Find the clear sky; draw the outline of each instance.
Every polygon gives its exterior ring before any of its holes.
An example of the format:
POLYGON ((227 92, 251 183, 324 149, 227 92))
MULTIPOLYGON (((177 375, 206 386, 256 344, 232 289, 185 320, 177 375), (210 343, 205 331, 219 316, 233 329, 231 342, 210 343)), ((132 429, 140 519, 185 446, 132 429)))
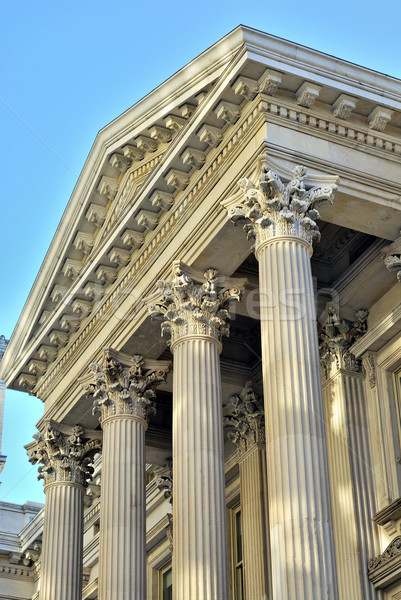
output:
MULTIPOLYGON (((371 0, 339 0, 332 2, 317 1, 203 0, 198 2, 117 0, 20 0, 20 2, 0 2, 0 43, 1 57, 0 78, 1 184, 0 188, 1 262, 0 334, 10 337, 91 146, 99 130, 193 58, 241 23, 385 73, 401 78, 400 46, 401 0, 388 0, 380 4, 371 0)), ((36 481, 37 468, 29 466, 23 445, 31 441, 35 426, 43 411, 42 401, 22 393, 7 391, 2 450, 8 457, 1 479, 0 500, 22 503, 28 500, 43 501, 42 483, 36 481)))

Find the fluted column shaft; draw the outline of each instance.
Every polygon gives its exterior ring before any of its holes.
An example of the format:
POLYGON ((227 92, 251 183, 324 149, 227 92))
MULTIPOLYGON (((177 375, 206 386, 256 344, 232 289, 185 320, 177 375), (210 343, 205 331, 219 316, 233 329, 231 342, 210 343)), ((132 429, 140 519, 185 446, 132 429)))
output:
POLYGON ((173 570, 173 592, 175 600, 228 600, 226 519, 223 442, 222 406, 219 351, 222 345, 211 336, 189 335, 174 343, 173 426, 173 470, 174 492, 173 515, 174 539, 173 570))
POLYGON ((146 590, 146 562, 145 473, 145 421, 129 414, 117 414, 103 420, 102 488, 100 522, 100 537, 99 600, 145 600, 146 590))
POLYGON ((260 244, 257 250, 261 296, 261 328, 268 470, 269 506, 273 598, 286 600, 293 597, 308 599, 337 599, 337 591, 327 458, 313 289, 309 253, 311 248, 308 242, 295 236, 276 236, 260 244), (266 294, 271 294, 267 303, 266 294))
POLYGON ((245 597, 251 599, 266 600, 269 596, 269 565, 268 561, 269 551, 267 546, 268 534, 267 489, 266 460, 266 448, 264 444, 254 444, 241 458, 239 463, 242 531, 245 597))
POLYGON ((56 482, 45 486, 46 499, 44 521, 43 544, 42 548, 41 561, 40 600, 81 600, 82 580, 83 513, 83 486, 70 482, 56 482))

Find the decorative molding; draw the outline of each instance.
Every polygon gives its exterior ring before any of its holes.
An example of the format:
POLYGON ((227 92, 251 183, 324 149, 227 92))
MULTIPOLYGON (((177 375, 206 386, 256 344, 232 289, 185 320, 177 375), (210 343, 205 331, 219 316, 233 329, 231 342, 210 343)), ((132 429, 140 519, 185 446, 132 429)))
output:
POLYGON ((149 414, 155 413, 155 406, 154 399, 156 395, 155 390, 161 383, 165 382, 171 363, 167 361, 159 361, 147 359, 139 355, 130 356, 108 349, 103 352, 103 366, 97 363, 93 363, 89 366, 94 378, 94 384, 89 386, 86 390, 94 397, 93 412, 101 414, 101 423, 107 418, 116 415, 131 415, 136 417, 146 424, 149 414))
POLYGON ((173 130, 178 133, 186 124, 187 122, 185 118, 174 115, 169 115, 169 116, 165 118, 165 123, 167 128, 173 130))
POLYGON ((206 161, 206 157, 205 153, 195 149, 187 147, 184 151, 181 156, 183 163, 192 167, 196 169, 200 169, 206 161))
POLYGON ((51 293, 50 296, 53 303, 57 304, 62 300, 65 295, 67 291, 67 287, 56 284, 53 288, 51 293))
POLYGON ((391 244, 381 249, 381 251, 385 265, 390 272, 396 273, 397 278, 400 283, 401 281, 401 236, 391 244))
POLYGON ((160 279, 157 283, 157 291, 144 300, 151 318, 162 321, 161 327, 162 335, 172 336, 168 343, 172 345, 181 338, 188 335, 204 335, 212 337, 219 341, 225 336, 229 336, 229 327, 226 320, 230 318, 229 311, 229 305, 234 300, 240 300, 241 290, 245 283, 245 279, 234 279, 218 275, 217 269, 209 269, 203 273, 187 266, 180 261, 174 261, 172 271, 171 283, 160 279), (194 282, 203 282, 200 286, 194 282))
POLYGON ((90 204, 86 213, 85 218, 89 221, 87 222, 93 223, 97 227, 101 227, 106 217, 107 212, 105 207, 97 204, 90 204))
POLYGON ((40 377, 46 370, 48 366, 46 362, 39 360, 35 359, 30 361, 28 366, 29 372, 36 376, 40 377))
POLYGON ((210 125, 204 124, 197 133, 197 135, 201 141, 206 143, 212 147, 217 147, 221 142, 223 138, 223 132, 216 127, 210 125))
POLYGON ((51 362, 57 357, 58 351, 54 346, 45 345, 41 345, 39 349, 39 354, 40 358, 50 363, 51 362))
POLYGON ((295 94, 298 105, 307 108, 311 108, 319 94, 322 87, 305 81, 300 87, 295 94))
POLYGON ((117 193, 119 185, 118 183, 118 179, 106 176, 102 176, 99 184, 97 189, 100 195, 104 195, 111 202, 115 197, 117 193))
POLYGON ((77 315, 82 319, 86 317, 90 314, 92 310, 92 303, 81 299, 74 299, 74 300, 71 305, 73 313, 77 315))
POLYGON ((138 148, 145 151, 146 152, 154 152, 156 151, 158 147, 158 143, 153 139, 144 135, 139 135, 135 140, 135 142, 138 148))
POLYGON ((55 345, 53 346, 60 347, 65 346, 68 342, 69 337, 68 333, 61 331, 53 329, 49 334, 49 338, 50 344, 55 345))
POLYGON ((110 262, 115 263, 120 267, 124 267, 125 266, 129 263, 131 259, 131 255, 130 252, 128 252, 119 248, 114 247, 109 251, 108 256, 110 262))
POLYGON ((38 322, 39 322, 40 325, 43 325, 48 319, 51 316, 52 312, 53 311, 46 310, 42 312, 38 322))
POLYGON ((145 227, 145 230, 154 230, 158 223, 158 218, 157 214, 145 210, 141 210, 135 218, 135 219, 139 226, 145 227))
POLYGON ((158 489, 162 492, 164 497, 172 504, 173 502, 173 481, 172 462, 170 458, 165 466, 158 466, 153 469, 153 471, 155 478, 155 484, 158 489))
POLYGON ((164 178, 169 186, 176 188, 176 190, 181 191, 185 189, 188 185, 190 180, 189 175, 185 172, 180 171, 175 169, 170 169, 164 178))
POLYGON ((240 75, 234 82, 231 86, 235 94, 243 96, 246 100, 251 101, 255 98, 259 90, 258 87, 258 82, 253 79, 240 75))
POLYGON ((170 209, 174 203, 174 198, 173 194, 159 190, 155 190, 150 197, 150 201, 153 206, 162 210, 166 211, 170 209))
POLYGON ((77 250, 81 251, 84 255, 88 255, 91 253, 94 243, 94 238, 92 234, 81 232, 79 230, 74 240, 73 244, 77 250))
POLYGON ((29 393, 31 393, 37 382, 37 380, 35 376, 22 373, 19 378, 18 381, 19 386, 29 393))
POLYGON ((74 332, 78 330, 80 326, 80 321, 79 317, 75 316, 65 315, 60 319, 60 323, 61 329, 62 329, 68 332, 74 332))
POLYGON ((172 137, 172 133, 170 129, 157 125, 153 125, 149 130, 151 138, 159 142, 163 143, 167 143, 171 141, 172 137))
POLYGON ((383 132, 386 127, 387 123, 391 120, 392 115, 394 111, 387 109, 383 107, 377 106, 370 114, 368 117, 369 125, 370 128, 376 131, 383 132))
POLYGON ((123 244, 137 250, 139 248, 143 245, 145 239, 143 233, 138 232, 130 229, 126 229, 123 234, 122 239, 123 244))
POLYGON ((366 352, 362 357, 362 365, 367 377, 371 389, 374 389, 376 386, 376 362, 375 355, 371 352, 366 352))
POLYGON ((110 163, 112 167, 116 169, 122 173, 125 173, 130 167, 132 163, 132 159, 126 156, 117 153, 113 153, 110 157, 109 159, 109 163, 110 163))
POLYGON ((145 151, 142 149, 130 144, 126 144, 122 149, 124 156, 128 158, 133 161, 139 161, 143 159, 145 155, 145 151))
POLYGON ((236 105, 232 103, 225 101, 220 101, 214 111, 217 117, 231 124, 233 124, 237 122, 241 115, 240 108, 236 105))
POLYGON ((104 290, 102 285, 89 281, 85 284, 85 285, 83 289, 84 293, 87 298, 90 298, 90 300, 95 301, 99 300, 104 294, 104 290))
POLYGON ((95 272, 97 279, 109 285, 113 283, 117 278, 117 272, 115 268, 102 265, 99 265, 95 272))
POLYGON ((64 263, 64 265, 62 271, 65 277, 69 278, 73 281, 77 278, 80 272, 81 268, 81 262, 79 261, 68 258, 64 263))
POLYGON ((69 482, 84 486, 91 480, 93 471, 92 463, 94 457, 101 449, 101 440, 97 437, 99 432, 87 432, 79 425, 68 427, 52 421, 46 421, 43 431, 33 435, 35 441, 25 446, 31 464, 40 464, 38 479, 44 479, 45 487, 51 483, 62 482, 69 482))
POLYGON ((341 94, 337 99, 332 106, 334 116, 338 118, 343 120, 347 120, 352 112, 355 108, 358 99, 354 97, 349 96, 345 94, 341 94))
POLYGON ((377 570, 391 562, 395 559, 401 558, 401 536, 398 536, 389 544, 382 554, 374 558, 370 559, 368 567, 368 576, 370 581, 374 577, 376 570, 377 570))
POLYGON ((254 388, 252 381, 247 381, 244 388, 239 395, 232 396, 227 402, 229 414, 223 418, 224 426, 227 432, 227 436, 237 447, 241 454, 244 453, 254 445, 260 443, 265 443, 265 429, 263 400, 257 393, 254 388))
POLYGON ((196 110, 197 107, 191 104, 187 103, 186 103, 180 107, 182 117, 186 119, 188 119, 193 115, 196 110))
POLYGON ((333 305, 330 302, 327 306, 327 316, 319 331, 319 341, 320 359, 323 379, 328 379, 332 373, 342 369, 354 372, 361 372, 362 369, 361 360, 357 359, 350 351, 352 344, 360 338, 367 331, 367 323, 368 311, 362 309, 355 312, 355 321, 351 322, 344 319, 340 319, 333 305))
POLYGON ((282 76, 281 73, 271 70, 266 70, 258 80, 258 88, 260 93, 266 95, 273 96, 276 92, 282 80, 282 76))
POLYGON ((247 178, 241 179, 238 183, 240 190, 236 195, 221 203, 228 211, 229 218, 235 223, 243 223, 243 229, 249 239, 256 238, 256 251, 265 241, 278 236, 296 236, 311 244, 315 240, 320 240, 320 234, 316 220, 321 218, 316 206, 326 203, 333 203, 333 192, 337 189, 337 185, 317 185, 307 190, 304 182, 307 172, 306 166, 295 166, 293 179, 285 186, 277 174, 268 167, 268 156, 262 155, 259 159, 258 169, 260 175, 257 187, 247 178))
POLYGON ((42 543, 37 541, 33 544, 32 548, 28 548, 22 555, 22 564, 27 567, 31 567, 34 564, 40 562, 40 560, 42 549, 42 543))

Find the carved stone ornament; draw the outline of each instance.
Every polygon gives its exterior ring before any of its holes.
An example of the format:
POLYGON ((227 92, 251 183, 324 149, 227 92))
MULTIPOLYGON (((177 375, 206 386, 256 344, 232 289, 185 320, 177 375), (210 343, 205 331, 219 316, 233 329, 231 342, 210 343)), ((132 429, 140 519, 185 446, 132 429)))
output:
POLYGON ((45 487, 51 483, 62 482, 71 482, 85 487, 92 478, 93 470, 92 464, 94 456, 101 451, 101 440, 94 437, 99 432, 93 432, 89 435, 80 425, 69 427, 63 426, 53 421, 48 421, 42 433, 38 433, 33 436, 35 441, 25 447, 31 464, 40 464, 38 479, 44 479, 45 487))
POLYGON ((161 330, 163 335, 171 335, 171 345, 184 336, 191 335, 206 335, 221 341, 222 337, 229 335, 229 326, 226 320, 230 318, 229 311, 229 306, 232 301, 240 299, 241 289, 245 283, 244 279, 234 279, 218 276, 218 272, 214 269, 209 269, 203 273, 176 260, 173 264, 173 271, 171 283, 161 279, 156 283, 157 288, 156 292, 144 300, 151 318, 162 321, 161 330))
POLYGON ((389 563, 395 558, 401 557, 401 535, 392 540, 392 541, 382 554, 374 558, 370 559, 368 567, 369 578, 370 580, 374 572, 381 567, 389 563))
POLYGON ((340 319, 333 306, 328 306, 328 313, 325 322, 321 325, 319 333, 319 340, 320 358, 323 378, 326 379, 334 372, 340 369, 356 372, 362 372, 361 360, 356 358, 349 352, 349 348, 367 331, 367 323, 368 311, 364 310, 358 310, 355 314, 355 321, 351 322, 344 319, 340 319))
POLYGON ((265 428, 263 400, 256 392, 251 381, 248 381, 239 395, 235 395, 230 398, 229 403, 232 407, 230 415, 224 417, 224 426, 227 431, 227 436, 238 448, 240 452, 245 452, 255 444, 265 442, 265 428))
POLYGON ((370 352, 366 352, 362 357, 362 364, 368 380, 372 390, 376 387, 376 370, 375 355, 370 352))
POLYGON ((25 551, 22 556, 22 562, 24 566, 29 567, 38 562, 40 558, 42 550, 42 546, 41 542, 35 542, 32 547, 25 551))
POLYGON ((396 273, 398 281, 401 282, 401 236, 392 243, 381 250, 383 257, 384 262, 388 270, 392 272, 396 273))
POLYGON ((94 384, 89 386, 88 391, 94 398, 93 413, 101 413, 101 422, 108 417, 116 415, 132 415, 146 423, 150 414, 156 413, 154 400, 156 396, 155 389, 165 380, 170 367, 170 362, 146 359, 139 355, 130 356, 109 349, 104 351, 103 367, 96 363, 91 364, 89 368, 93 374, 94 384))
POLYGON ((166 499, 171 503, 173 502, 173 484, 172 465, 172 461, 168 460, 167 464, 164 466, 158 466, 154 468, 155 483, 157 488, 161 491, 166 499))
POLYGON ((244 224, 243 228, 249 239, 256 238, 256 251, 263 242, 274 237, 281 236, 294 236, 302 238, 310 244, 314 241, 320 239, 320 234, 316 220, 321 218, 316 206, 326 203, 333 203, 333 192, 337 189, 337 185, 317 185, 307 190, 304 182, 307 172, 306 168, 302 166, 296 166, 293 171, 294 177, 286 186, 276 173, 268 167, 265 156, 263 156, 260 177, 256 186, 247 178, 240 179, 238 183, 241 191, 238 195, 239 202, 237 206, 232 205, 237 195, 222 204, 228 208, 228 215, 235 224, 239 222, 244 224))

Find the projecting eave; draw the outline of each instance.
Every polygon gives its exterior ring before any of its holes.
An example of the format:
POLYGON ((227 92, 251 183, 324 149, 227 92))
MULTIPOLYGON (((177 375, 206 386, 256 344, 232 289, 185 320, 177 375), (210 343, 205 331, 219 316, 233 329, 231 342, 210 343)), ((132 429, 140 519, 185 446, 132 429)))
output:
MULTIPOLYGON (((237 129, 258 115, 263 119, 264 103, 276 94, 288 115, 301 108, 305 114, 312 114, 310 107, 303 108, 302 89, 309 93, 309 85, 320 94, 318 112, 336 121, 333 106, 339 97, 346 96, 356 107, 350 118, 352 126, 364 132, 367 152, 372 152, 367 141, 375 110, 379 117, 392 122, 383 136, 393 162, 401 127, 401 81, 255 30, 240 26, 211 47, 99 132, 72 195, 16 327, 1 365, 1 376, 9 386, 36 392, 39 383, 76 341, 81 328, 101 307, 99 287, 104 297, 111 294, 121 276, 159 228, 167 213, 183 195, 188 195, 216 162, 220 149, 231 140, 237 129)), ((309 129, 313 135, 331 136, 330 132, 309 129)), ((278 116, 268 113, 272 121, 282 118, 279 110, 278 116)), ((394 192, 382 193, 383 203, 394 192)))

